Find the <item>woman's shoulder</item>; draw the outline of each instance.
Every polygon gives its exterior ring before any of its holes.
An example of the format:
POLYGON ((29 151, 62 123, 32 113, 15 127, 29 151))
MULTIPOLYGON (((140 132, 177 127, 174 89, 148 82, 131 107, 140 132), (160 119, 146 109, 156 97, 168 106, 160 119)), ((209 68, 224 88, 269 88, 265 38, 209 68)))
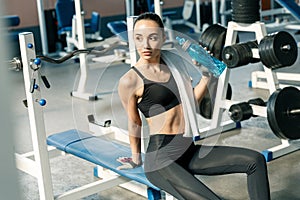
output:
POLYGON ((139 79, 138 75, 134 72, 135 71, 131 69, 129 70, 120 78, 119 85, 125 88, 133 88, 137 86, 139 80, 137 79, 139 79))

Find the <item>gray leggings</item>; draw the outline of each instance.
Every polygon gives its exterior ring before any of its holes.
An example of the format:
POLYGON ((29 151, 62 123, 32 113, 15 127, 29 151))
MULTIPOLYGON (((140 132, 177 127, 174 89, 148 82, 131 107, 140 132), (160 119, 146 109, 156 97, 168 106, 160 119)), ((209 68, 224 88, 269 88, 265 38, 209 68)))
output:
POLYGON ((270 200, 270 194, 266 162, 263 155, 255 151, 249 149, 224 146, 212 146, 194 145, 191 138, 182 137, 182 134, 178 135, 167 135, 160 134, 151 136, 145 158, 145 173, 150 182, 172 195, 180 200, 221 199, 212 191, 198 179, 193 175, 221 175, 235 173, 247 173, 248 192, 251 200, 270 200))

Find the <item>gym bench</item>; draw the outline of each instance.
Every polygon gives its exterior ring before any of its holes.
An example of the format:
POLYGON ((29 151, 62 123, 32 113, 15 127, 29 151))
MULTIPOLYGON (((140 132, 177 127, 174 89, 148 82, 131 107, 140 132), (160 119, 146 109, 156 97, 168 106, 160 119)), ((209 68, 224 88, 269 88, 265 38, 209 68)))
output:
MULTIPOLYGON (((160 189, 150 183, 145 176, 144 171, 142 167, 138 167, 133 169, 127 170, 118 170, 117 167, 121 165, 116 159, 121 156, 129 156, 131 155, 129 146, 127 146, 115 141, 113 141, 107 137, 98 137, 94 135, 74 129, 50 135, 47 139, 47 145, 53 146, 57 149, 73 155, 88 161, 118 174, 120 176, 115 176, 115 179, 123 179, 122 183, 127 182, 133 180, 137 182, 145 185, 148 187, 147 191, 148 199, 160 199, 160 189)), ((103 187, 104 188, 116 186, 121 183, 116 180, 114 184, 110 178, 114 176, 103 177, 102 175, 103 187), (108 181, 109 182, 105 182, 105 177, 108 181)), ((95 171, 95 175, 99 175, 98 171, 95 171)))

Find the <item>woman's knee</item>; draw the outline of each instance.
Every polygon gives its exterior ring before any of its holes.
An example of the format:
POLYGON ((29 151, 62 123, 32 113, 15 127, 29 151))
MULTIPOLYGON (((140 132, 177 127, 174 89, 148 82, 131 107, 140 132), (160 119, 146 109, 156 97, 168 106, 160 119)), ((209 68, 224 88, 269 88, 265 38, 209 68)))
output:
POLYGON ((251 158, 251 161, 248 166, 248 173, 247 173, 248 175, 253 173, 257 170, 265 170, 266 168, 266 162, 265 158, 262 154, 258 152, 254 152, 251 158))

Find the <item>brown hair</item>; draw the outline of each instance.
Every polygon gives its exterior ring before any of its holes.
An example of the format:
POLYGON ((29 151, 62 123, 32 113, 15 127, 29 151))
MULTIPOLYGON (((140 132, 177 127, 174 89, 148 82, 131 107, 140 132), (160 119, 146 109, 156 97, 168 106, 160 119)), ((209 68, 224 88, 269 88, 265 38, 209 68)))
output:
POLYGON ((151 12, 146 12, 138 16, 134 23, 134 26, 132 27, 135 27, 135 25, 138 21, 143 20, 151 20, 155 22, 159 25, 160 28, 164 29, 164 25, 160 17, 160 16, 155 13, 151 12))

